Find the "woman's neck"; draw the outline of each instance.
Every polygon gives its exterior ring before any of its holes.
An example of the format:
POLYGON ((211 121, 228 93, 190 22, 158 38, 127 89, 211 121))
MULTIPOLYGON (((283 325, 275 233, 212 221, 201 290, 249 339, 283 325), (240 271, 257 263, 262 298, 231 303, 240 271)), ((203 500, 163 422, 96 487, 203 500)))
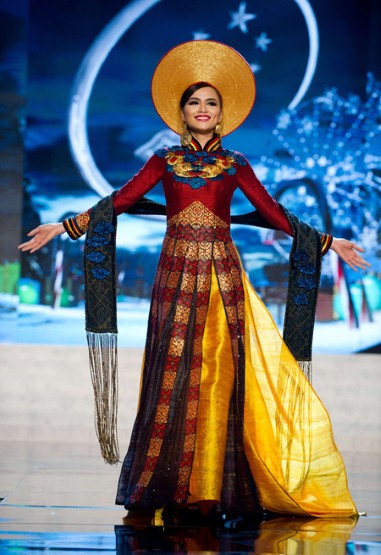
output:
POLYGON ((213 133, 213 136, 202 146, 196 138, 192 135, 192 140, 187 146, 190 150, 197 151, 202 151, 213 152, 221 148, 221 139, 219 135, 213 133))
POLYGON ((212 133, 204 134, 196 133, 192 133, 192 136, 197 140, 203 150, 205 146, 213 137, 214 135, 213 131, 212 133))

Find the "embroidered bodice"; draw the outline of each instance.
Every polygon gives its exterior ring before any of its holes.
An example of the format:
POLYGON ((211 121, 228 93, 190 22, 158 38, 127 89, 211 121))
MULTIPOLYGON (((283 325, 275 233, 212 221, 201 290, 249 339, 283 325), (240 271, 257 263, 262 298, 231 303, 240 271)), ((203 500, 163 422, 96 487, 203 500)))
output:
POLYGON ((173 147, 160 149, 155 153, 160 157, 166 158, 167 164, 167 171, 173 174, 173 177, 176 182, 188 184, 193 189, 198 189, 203 186, 207 185, 208 181, 222 180, 224 172, 228 175, 233 175, 237 172, 233 163, 245 164, 245 161, 236 153, 221 148, 220 140, 216 143, 212 138, 213 150, 209 149, 210 140, 203 150, 199 144, 194 138, 188 148, 179 150, 179 147, 173 147))
MULTIPOLYGON (((189 146, 174 146, 162 148, 156 151, 137 174, 118 190, 114 198, 114 207, 118 215, 124 212, 150 191, 158 182, 162 180, 166 201, 168 221, 193 204, 201 205, 220 220, 230 224, 230 207, 233 194, 237 188, 241 189, 253 205, 274 227, 292 236, 292 231, 288 220, 280 205, 269 194, 257 177, 247 159, 241 153, 223 148, 218 136, 213 136, 202 149, 196 138, 192 140, 189 146)), ((87 231, 90 210, 64 221, 65 227, 71 237, 75 239, 87 231)), ((323 249, 327 251, 328 241, 326 234, 322 234, 323 249)))

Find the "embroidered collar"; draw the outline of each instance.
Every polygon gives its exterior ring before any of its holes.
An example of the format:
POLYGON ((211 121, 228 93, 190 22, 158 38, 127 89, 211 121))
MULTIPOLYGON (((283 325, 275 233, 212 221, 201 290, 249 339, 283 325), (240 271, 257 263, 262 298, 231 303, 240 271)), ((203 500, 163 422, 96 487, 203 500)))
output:
POLYGON ((193 136, 191 142, 187 148, 191 150, 199 152, 200 151, 213 152, 221 148, 221 140, 219 135, 215 134, 214 134, 212 138, 205 144, 204 148, 202 148, 199 142, 193 136))

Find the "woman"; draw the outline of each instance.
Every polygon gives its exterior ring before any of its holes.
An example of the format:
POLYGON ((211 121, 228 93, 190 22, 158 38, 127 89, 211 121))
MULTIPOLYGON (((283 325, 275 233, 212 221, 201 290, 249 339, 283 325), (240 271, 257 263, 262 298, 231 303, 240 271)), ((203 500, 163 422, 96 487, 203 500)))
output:
MULTIPOLYGON (((247 279, 230 236, 230 204, 234 191, 238 186, 270 225, 294 237, 293 270, 296 277, 288 314, 293 322, 287 335, 300 363, 307 362, 312 339, 310 319, 316 300, 320 256, 331 248, 354 269, 368 266, 359 253, 363 250, 349 241, 330 237, 306 226, 272 199, 258 180, 246 159, 239 153, 223 149, 220 138, 238 127, 250 113, 255 97, 255 83, 249 65, 237 52, 223 44, 210 41, 194 41, 176 47, 166 54, 156 68, 152 83, 152 96, 157 111, 167 125, 182 136, 182 145, 159 150, 134 177, 104 204, 59 224, 42 225, 30 232, 31 240, 19 246, 21 250, 33 252, 65 230, 74 240, 91 228, 87 246, 86 262, 91 281, 88 303, 98 302, 104 277, 111 273, 102 266, 107 259, 108 238, 113 232, 113 210, 119 214, 129 209, 159 181, 163 182, 167 206, 167 228, 153 289, 144 362, 140 402, 129 449, 122 468, 116 502, 131 510, 197 506, 204 511, 217 506, 223 511, 254 514, 264 510, 280 513, 320 516, 356 516, 357 511, 348 491, 344 465, 333 441, 328 415, 247 279), (306 350, 300 348, 307 338, 306 350)), ((98 326, 87 325, 91 334, 98 326)), ((102 300, 102 310, 109 305, 102 300)))

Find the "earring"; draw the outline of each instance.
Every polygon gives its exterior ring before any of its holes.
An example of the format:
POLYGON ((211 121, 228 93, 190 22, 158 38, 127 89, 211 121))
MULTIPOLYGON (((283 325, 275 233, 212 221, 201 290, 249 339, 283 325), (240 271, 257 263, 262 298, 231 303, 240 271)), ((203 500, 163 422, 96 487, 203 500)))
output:
POLYGON ((222 125, 221 123, 217 123, 216 127, 215 128, 215 132, 217 135, 221 135, 222 129, 222 125))
POLYGON ((181 145, 186 147, 189 146, 192 140, 192 136, 188 128, 186 123, 184 121, 184 131, 181 135, 180 137, 181 145))

